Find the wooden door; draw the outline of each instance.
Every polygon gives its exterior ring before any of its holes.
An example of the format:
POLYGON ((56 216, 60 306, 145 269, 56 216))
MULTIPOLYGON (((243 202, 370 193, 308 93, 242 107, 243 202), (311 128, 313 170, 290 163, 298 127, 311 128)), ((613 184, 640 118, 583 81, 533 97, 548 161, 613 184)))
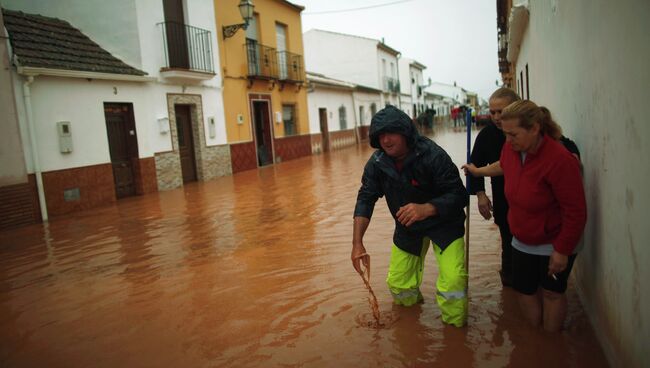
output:
POLYGON ((177 132, 177 136, 183 181, 184 182, 197 181, 194 144, 193 132, 192 127, 190 105, 175 105, 175 113, 177 132))
POLYGON ((319 108, 319 117, 320 127, 322 139, 322 146, 323 152, 329 152, 330 148, 329 141, 329 135, 327 117, 327 108, 319 108))
POLYGON ((132 104, 105 103, 104 108, 108 139, 109 148, 117 198, 132 196, 136 194, 134 166, 138 159, 137 139, 133 115, 132 104))
POLYGON ((273 163, 272 146, 272 137, 270 120, 269 103, 266 101, 253 101, 253 112, 258 163, 259 166, 265 166, 273 163))
POLYGON ((187 33, 185 27, 185 23, 182 0, 163 0, 163 6, 165 21, 165 31, 166 43, 169 60, 169 68, 190 69, 189 57, 187 37, 187 33))

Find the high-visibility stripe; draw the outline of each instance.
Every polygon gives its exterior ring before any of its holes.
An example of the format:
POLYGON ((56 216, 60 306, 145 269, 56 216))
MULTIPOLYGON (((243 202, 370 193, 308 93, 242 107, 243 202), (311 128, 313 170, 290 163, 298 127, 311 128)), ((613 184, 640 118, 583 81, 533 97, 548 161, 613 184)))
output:
POLYGON ((448 300, 453 299, 461 299, 466 298, 466 291, 462 290, 463 291, 449 291, 445 292, 437 291, 437 295, 438 295, 448 300))
POLYGON ((405 290, 398 293, 391 291, 392 296, 397 299, 404 300, 404 299, 416 297, 417 298, 420 292, 416 289, 412 289, 408 290, 405 290))

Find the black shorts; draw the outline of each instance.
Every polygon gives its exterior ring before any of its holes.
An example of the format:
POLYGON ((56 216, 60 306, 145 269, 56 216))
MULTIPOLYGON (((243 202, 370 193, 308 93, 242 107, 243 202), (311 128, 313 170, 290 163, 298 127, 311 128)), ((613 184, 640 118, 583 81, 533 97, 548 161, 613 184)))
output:
POLYGON ((513 261, 513 288, 522 294, 532 295, 536 293, 539 287, 551 291, 559 293, 565 293, 567 286, 567 281, 577 254, 569 255, 566 269, 559 273, 555 274, 557 281, 548 275, 549 256, 534 255, 522 252, 513 247, 512 251, 513 261))

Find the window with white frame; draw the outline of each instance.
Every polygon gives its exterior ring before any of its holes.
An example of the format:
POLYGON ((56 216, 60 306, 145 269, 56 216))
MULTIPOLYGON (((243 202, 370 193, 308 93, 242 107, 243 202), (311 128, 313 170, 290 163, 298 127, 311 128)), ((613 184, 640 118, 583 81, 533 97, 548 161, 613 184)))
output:
POLYGON ((347 129, 346 110, 345 106, 342 105, 339 109, 339 115, 340 129, 343 130, 347 129))
POLYGON ((282 105, 282 120, 283 120, 285 136, 290 136, 298 134, 296 122, 295 111, 295 105, 282 105))

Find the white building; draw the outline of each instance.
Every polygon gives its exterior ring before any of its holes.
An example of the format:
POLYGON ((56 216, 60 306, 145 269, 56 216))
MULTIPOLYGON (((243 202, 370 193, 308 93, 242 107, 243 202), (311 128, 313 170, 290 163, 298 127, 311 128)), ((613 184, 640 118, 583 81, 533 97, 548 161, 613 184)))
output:
POLYGON ((565 135, 575 141, 581 151, 588 212, 588 219, 583 238, 584 248, 577 257, 573 277, 583 304, 612 367, 650 367, 648 344, 650 337, 650 267, 650 229, 648 222, 650 167, 645 161, 650 155, 650 126, 648 122, 648 88, 650 84, 650 44, 647 39, 650 34, 650 2, 643 0, 625 0, 621 1, 591 0, 557 1, 529 0, 508 8, 505 2, 497 2, 501 47, 499 57, 505 83, 518 90, 522 97, 549 108, 554 118, 562 127, 565 135))
POLYGON ((186 181, 203 180, 230 173, 230 154, 226 139, 218 55, 213 4, 212 0, 166 1, 152 0, 125 0, 105 2, 77 0, 60 0, 55 4, 43 1, 3 0, 4 19, 11 41, 13 67, 10 71, 14 89, 26 172, 36 179, 43 217, 107 204, 126 196, 179 187, 186 181))
POLYGON ((310 117, 310 132, 312 132, 312 153, 326 152, 335 149, 356 144, 357 140, 356 129, 358 122, 355 112, 354 97, 354 84, 337 80, 318 74, 307 72, 308 86, 308 113, 310 117))
POLYGON ((317 73, 307 72, 308 86, 308 101, 310 121, 310 128, 313 153, 324 152, 353 145, 367 138, 370 122, 374 114, 378 111, 377 107, 381 100, 382 91, 331 78, 317 73))
POLYGON ((400 91, 401 95, 400 108, 410 116, 414 118, 423 112, 425 108, 425 96, 424 89, 428 86, 424 81, 423 72, 426 66, 412 59, 406 58, 399 58, 400 91))
POLYGON ((454 100, 456 104, 460 105, 464 104, 468 102, 467 93, 465 89, 461 87, 456 85, 452 85, 439 82, 434 82, 426 88, 426 91, 434 94, 443 96, 448 97, 454 100))
POLYGON ((319 30, 308 30, 303 36, 305 55, 305 62, 307 70, 340 80, 382 91, 380 104, 382 108, 388 103, 399 107, 399 97, 400 91, 398 71, 398 60, 400 53, 379 40, 351 35, 319 30))

